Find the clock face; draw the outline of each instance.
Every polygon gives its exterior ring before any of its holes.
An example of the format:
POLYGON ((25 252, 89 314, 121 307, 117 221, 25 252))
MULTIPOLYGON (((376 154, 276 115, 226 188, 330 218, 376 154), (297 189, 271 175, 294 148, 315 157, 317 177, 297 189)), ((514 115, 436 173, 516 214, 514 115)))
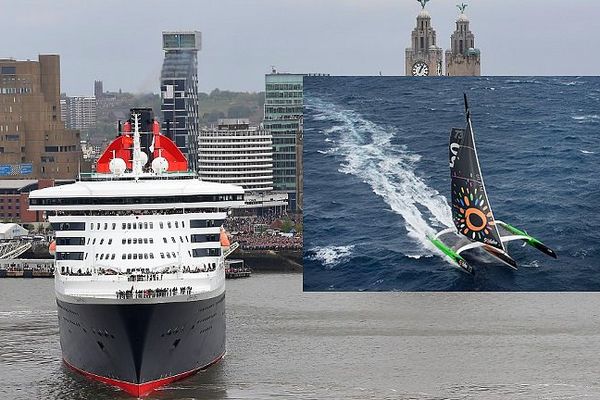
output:
POLYGON ((412 75, 415 76, 428 76, 429 74, 429 68, 427 64, 421 61, 414 63, 412 70, 412 75))

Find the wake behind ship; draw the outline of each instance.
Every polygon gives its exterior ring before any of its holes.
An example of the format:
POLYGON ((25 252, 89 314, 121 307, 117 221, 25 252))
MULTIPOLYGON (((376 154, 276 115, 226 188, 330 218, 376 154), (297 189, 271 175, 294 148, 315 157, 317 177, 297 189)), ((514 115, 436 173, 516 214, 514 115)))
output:
POLYGON ((144 396, 156 388, 204 369, 221 359, 225 352, 225 279, 224 256, 220 241, 221 228, 229 209, 243 204, 243 189, 233 185, 204 182, 188 171, 185 157, 169 137, 162 135, 150 109, 132 109, 131 119, 119 128, 119 134, 98 160, 96 173, 73 184, 36 190, 30 194, 30 210, 45 212, 56 234, 55 286, 62 354, 67 365, 90 378, 116 386, 135 396, 144 396))

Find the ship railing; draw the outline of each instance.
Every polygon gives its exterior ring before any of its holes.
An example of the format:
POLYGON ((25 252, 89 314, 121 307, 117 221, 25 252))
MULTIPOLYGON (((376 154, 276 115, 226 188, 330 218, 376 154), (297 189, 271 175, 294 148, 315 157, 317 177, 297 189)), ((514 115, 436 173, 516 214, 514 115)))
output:
POLYGON ((150 282, 191 280, 204 280, 213 276, 216 269, 210 269, 212 270, 193 272, 184 272, 162 273, 137 275, 135 274, 107 274, 103 275, 99 274, 95 275, 91 274, 75 274, 71 275, 61 274, 62 280, 66 282, 121 282, 150 282))
MULTIPOLYGON (((93 269, 87 268, 83 270, 80 268, 74 271, 68 267, 60 266, 60 275, 66 277, 93 277, 97 280, 114 280, 114 277, 126 277, 128 281, 151 281, 164 280, 166 275, 168 280, 173 275, 185 273, 186 274, 200 274, 213 272, 218 269, 216 263, 211 263, 202 267, 180 266, 172 266, 164 267, 160 270, 148 271, 137 271, 125 272, 106 267, 93 269)), ((118 281, 124 278, 117 278, 118 281)))
POLYGON ((124 216, 145 216, 182 214, 203 213, 201 214, 223 212, 224 208, 212 207, 206 207, 202 208, 194 207, 187 208, 180 207, 176 208, 144 210, 137 209, 133 210, 129 209, 125 210, 84 210, 52 211, 46 211, 47 215, 52 216, 88 216, 93 217, 97 216, 102 217, 108 217, 115 216, 119 217, 124 216))
POLYGON ((183 296, 188 296, 213 290, 216 286, 211 283, 199 285, 194 282, 191 286, 189 282, 182 281, 172 286, 168 286, 168 282, 163 282, 161 286, 156 287, 134 286, 127 288, 122 285, 115 290, 115 288, 110 289, 105 287, 101 290, 87 290, 83 288, 78 289, 74 288, 66 288, 63 292, 67 295, 75 297, 88 298, 123 299, 138 299, 164 297, 183 296))

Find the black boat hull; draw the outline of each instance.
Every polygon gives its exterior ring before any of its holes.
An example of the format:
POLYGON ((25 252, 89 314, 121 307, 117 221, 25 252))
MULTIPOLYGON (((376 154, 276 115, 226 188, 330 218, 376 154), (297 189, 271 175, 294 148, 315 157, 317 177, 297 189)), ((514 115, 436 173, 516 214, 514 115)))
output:
POLYGON ((57 299, 61 346, 64 360, 70 366, 91 378, 117 386, 135 396, 143 396, 160 386, 189 375, 218 361, 225 354, 225 292, 215 297, 201 300, 144 304, 78 304, 57 299))

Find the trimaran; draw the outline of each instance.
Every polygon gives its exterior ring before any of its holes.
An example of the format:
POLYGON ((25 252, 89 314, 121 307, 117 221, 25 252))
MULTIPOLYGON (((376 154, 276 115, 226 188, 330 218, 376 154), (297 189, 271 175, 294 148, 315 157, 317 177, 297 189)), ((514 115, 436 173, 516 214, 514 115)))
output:
POLYGON ((465 107, 467 124, 465 129, 453 128, 450 135, 449 152, 449 159, 451 175, 451 198, 452 218, 455 226, 441 231, 434 236, 428 236, 429 240, 463 270, 469 273, 473 273, 473 269, 460 254, 465 251, 477 248, 481 248, 513 269, 517 269, 517 263, 508 253, 504 243, 509 241, 520 240, 552 257, 557 258, 556 253, 537 239, 522 230, 502 221, 495 219, 486 192, 477 154, 469 108, 466 94, 464 94, 465 107), (456 243, 451 245, 443 241, 442 237, 454 236, 456 243))

